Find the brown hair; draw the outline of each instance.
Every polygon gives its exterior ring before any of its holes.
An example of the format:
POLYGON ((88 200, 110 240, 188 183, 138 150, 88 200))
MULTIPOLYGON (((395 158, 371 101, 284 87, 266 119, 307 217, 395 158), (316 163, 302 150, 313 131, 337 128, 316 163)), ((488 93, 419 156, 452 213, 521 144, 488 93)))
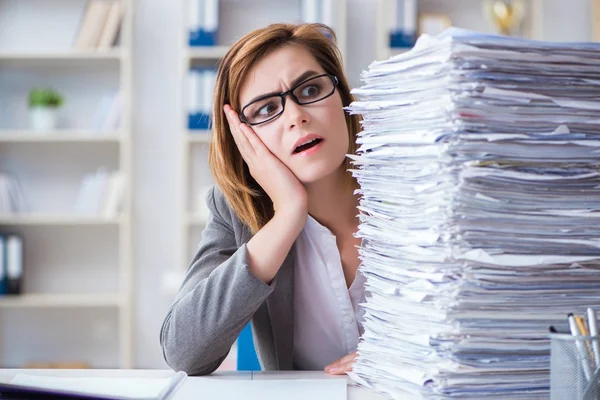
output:
MULTIPOLYGON (((222 107, 226 104, 230 104, 234 110, 239 110, 240 106, 238 98, 240 88, 247 74, 255 63, 271 52, 287 45, 297 45, 309 51, 327 73, 337 76, 339 80, 338 90, 344 107, 348 106, 354 99, 343 71, 343 64, 340 52, 335 43, 335 34, 327 25, 312 23, 310 24, 273 24, 245 35, 232 46, 220 63, 218 71, 213 102, 212 129, 212 138, 209 150, 209 165, 215 180, 238 217, 244 223, 255 233, 273 217, 273 206, 269 197, 253 178, 234 141, 222 107)), ((356 149, 355 136, 360 129, 360 116, 345 114, 346 122, 350 136, 348 153, 353 154, 356 149)), ((348 174, 350 183, 355 187, 355 180, 348 174)), ((349 169, 351 163, 346 158, 345 169, 349 169)))

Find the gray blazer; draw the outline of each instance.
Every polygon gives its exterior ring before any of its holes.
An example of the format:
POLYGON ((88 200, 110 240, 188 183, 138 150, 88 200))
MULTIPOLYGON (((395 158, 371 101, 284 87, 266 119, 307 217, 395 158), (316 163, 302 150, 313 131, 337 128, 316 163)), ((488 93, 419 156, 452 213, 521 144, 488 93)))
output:
POLYGON ((236 216, 219 188, 215 186, 209 191, 206 200, 211 213, 203 234, 201 243, 194 257, 174 303, 165 317, 160 334, 160 341, 164 357, 168 365, 175 370, 182 370, 191 375, 202 375, 209 374, 216 370, 225 358, 240 332, 248 322, 252 320, 252 331, 258 358, 263 370, 293 370, 293 275, 295 260, 295 244, 289 253, 273 281, 269 286, 251 274, 248 268, 248 253, 246 245, 252 236, 251 232, 236 216))

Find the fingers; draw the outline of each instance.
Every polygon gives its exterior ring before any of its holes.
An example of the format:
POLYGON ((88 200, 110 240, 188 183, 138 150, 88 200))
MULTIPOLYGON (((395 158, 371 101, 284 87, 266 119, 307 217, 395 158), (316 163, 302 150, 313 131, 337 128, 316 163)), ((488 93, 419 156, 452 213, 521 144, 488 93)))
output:
POLYGON ((238 148, 244 159, 248 159, 251 154, 252 147, 239 127, 240 123, 239 119, 236 114, 229 105, 224 105, 224 112, 228 122, 230 129, 231 133, 238 148))
POLYGON ((325 367, 325 372, 331 374, 337 375, 341 375, 351 371, 357 356, 356 351, 345 356, 331 364, 325 367))
POLYGON ((226 116, 235 142, 243 156, 247 161, 246 157, 255 154, 260 154, 264 152, 265 146, 256 135, 251 127, 241 122, 237 113, 232 109, 230 105, 224 105, 224 111, 226 116))
POLYGON ((258 137, 254 131, 251 127, 247 125, 242 123, 240 126, 240 128, 243 132, 248 142, 252 147, 255 153, 260 156, 264 154, 267 149, 264 143, 258 137))

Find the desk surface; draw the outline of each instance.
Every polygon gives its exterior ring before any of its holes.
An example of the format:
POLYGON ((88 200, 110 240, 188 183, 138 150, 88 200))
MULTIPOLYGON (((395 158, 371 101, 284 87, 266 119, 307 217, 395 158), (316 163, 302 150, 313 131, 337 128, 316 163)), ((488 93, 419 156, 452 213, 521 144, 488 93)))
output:
MULTIPOLYGON (((198 399, 198 393, 201 389, 203 380, 221 379, 242 380, 269 380, 292 379, 345 379, 350 385, 351 381, 347 376, 332 376, 320 371, 291 371, 269 372, 224 371, 214 373, 208 376, 200 377, 188 377, 182 386, 177 391, 173 399, 177 400, 198 399)), ((164 378, 173 375, 173 371, 165 370, 131 370, 85 369, 74 370, 24 369, 0 369, 0 381, 10 381, 16 374, 21 373, 61 377, 95 377, 118 378, 164 378)), ((361 387, 348 385, 348 400, 386 400, 386 398, 376 393, 361 387)))

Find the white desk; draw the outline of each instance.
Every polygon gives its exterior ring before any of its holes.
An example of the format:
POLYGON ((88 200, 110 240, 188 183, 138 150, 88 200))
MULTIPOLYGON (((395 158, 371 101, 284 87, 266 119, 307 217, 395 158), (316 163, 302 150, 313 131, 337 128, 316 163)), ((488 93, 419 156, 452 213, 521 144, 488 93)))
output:
MULTIPOLYGON (((291 379, 345 379, 349 384, 351 380, 345 376, 333 376, 317 371, 292 371, 270 372, 247 372, 225 371, 215 373, 211 375, 202 377, 188 377, 174 395, 175 400, 192 400, 202 399, 202 387, 205 380, 223 379, 232 380, 268 380, 291 379)), ((119 378, 163 378, 171 376, 174 372, 167 370, 109 370, 97 369, 63 370, 33 369, 0 369, 0 380, 6 382, 11 380, 17 373, 21 373, 61 377, 96 377, 119 378)), ((351 386, 347 387, 349 400, 386 400, 386 397, 361 387, 351 386)), ((240 393, 239 399, 244 400, 244 395, 240 393)))

